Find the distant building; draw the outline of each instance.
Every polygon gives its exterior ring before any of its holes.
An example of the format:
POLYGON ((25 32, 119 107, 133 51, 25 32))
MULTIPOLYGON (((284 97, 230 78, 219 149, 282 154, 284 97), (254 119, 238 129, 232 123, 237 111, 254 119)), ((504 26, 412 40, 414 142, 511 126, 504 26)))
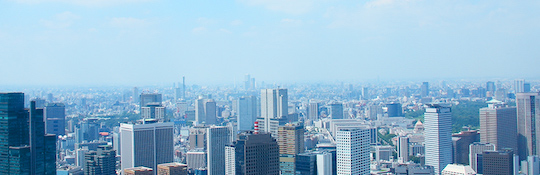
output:
POLYGON ((154 175, 154 172, 152 168, 144 167, 135 167, 133 168, 127 168, 123 170, 123 174, 126 175, 154 175))
POLYGON ((423 82, 421 86, 421 97, 429 97, 429 83, 427 82, 423 82))
POLYGON ((378 162, 382 160, 384 160, 389 161, 391 156, 392 156, 393 150, 393 146, 385 145, 387 146, 380 145, 376 145, 378 146, 372 146, 372 151, 375 155, 374 160, 378 162))
POLYGON ((196 100, 195 105, 195 120, 197 124, 204 124, 202 123, 209 124, 216 124, 217 122, 217 109, 216 102, 212 99, 208 99, 200 98, 196 100))
POLYGON ((161 120, 165 118, 165 107, 160 103, 162 102, 153 102, 151 103, 147 103, 146 105, 141 107, 141 114, 142 118, 147 119, 161 119, 161 120))
POLYGON ((246 97, 242 97, 237 100, 237 109, 238 107, 237 113, 238 127, 238 131, 245 131, 252 130, 253 128, 254 123, 257 118, 257 98, 254 96, 248 96, 246 97))
POLYGON ((470 143, 469 150, 470 150, 469 157, 469 164, 474 171, 480 174, 484 173, 483 172, 482 165, 483 165, 482 160, 482 153, 485 151, 495 151, 496 149, 495 145, 494 144, 486 143, 477 143, 479 142, 471 144, 470 143))
POLYGON ((62 103, 49 103, 45 106, 44 111, 45 121, 46 133, 49 134, 54 134, 58 136, 63 135, 65 135, 65 122, 66 124, 65 117, 65 105, 62 103))
POLYGON ((261 89, 261 104, 260 102, 261 109, 261 117, 264 121, 262 128, 261 126, 262 131, 272 133, 272 136, 275 137, 277 136, 277 127, 271 126, 272 124, 271 119, 277 119, 284 118, 286 119, 288 115, 288 98, 287 89, 261 89))
POLYGON ((188 165, 174 162, 172 163, 158 164, 157 169, 157 175, 188 175, 188 171, 187 166, 188 165))
POLYGON ((524 87, 524 83, 526 82, 522 79, 516 79, 514 82, 514 93, 523 93, 525 92, 524 87))
POLYGON ((479 135, 476 130, 471 130, 473 131, 463 131, 459 133, 455 134, 452 134, 453 158, 453 162, 456 164, 468 164, 469 160, 469 145, 475 142, 479 142, 479 135))
POLYGON ((164 123, 138 124, 130 124, 120 123, 120 133, 122 142, 121 149, 121 161, 122 169, 144 166, 155 170, 158 164, 173 162, 174 149, 173 148, 173 128, 174 126, 172 122, 168 122, 164 123))
POLYGON ((409 138, 407 137, 405 137, 401 136, 403 137, 398 137, 397 150, 398 162, 403 163, 408 162, 409 160, 409 138))
POLYGON ((144 94, 144 93, 140 95, 140 107, 143 107, 150 103, 157 103, 161 104, 162 102, 162 94, 156 93, 150 93, 144 94))
POLYGON ((403 165, 398 165, 395 169, 395 175, 435 175, 434 170, 432 166, 425 166, 415 165, 411 165, 401 164, 403 165))
POLYGON ((231 144, 230 135, 230 131, 228 127, 224 126, 212 126, 209 128, 207 128, 207 152, 208 160, 207 158, 208 163, 207 168, 209 174, 222 174, 225 170, 225 146, 231 144))
POLYGON ((344 119, 343 104, 339 103, 333 103, 331 104, 330 105, 330 115, 332 119, 344 119))
POLYGON ((390 104, 386 104, 387 109, 387 113, 388 117, 400 117, 404 116, 402 114, 402 105, 399 103, 388 103, 390 104))
POLYGON ((189 142, 189 149, 191 150, 195 149, 200 148, 206 149, 207 139, 207 128, 209 128, 209 126, 205 125, 198 125, 189 129, 189 134, 188 138, 189 142))
POLYGON ((308 119, 312 120, 313 121, 317 120, 319 117, 319 103, 315 102, 311 102, 309 103, 308 112, 308 119))
POLYGON ((197 169, 206 168, 207 166, 207 153, 203 150, 202 149, 198 150, 188 151, 186 154, 186 162, 188 166, 189 169, 197 169))
POLYGON ((426 149, 425 155, 426 165, 433 166, 435 171, 435 174, 439 174, 445 166, 452 163, 452 148, 451 127, 452 123, 451 118, 451 108, 442 105, 434 104, 430 104, 426 110, 424 119, 425 121, 425 151, 426 149))

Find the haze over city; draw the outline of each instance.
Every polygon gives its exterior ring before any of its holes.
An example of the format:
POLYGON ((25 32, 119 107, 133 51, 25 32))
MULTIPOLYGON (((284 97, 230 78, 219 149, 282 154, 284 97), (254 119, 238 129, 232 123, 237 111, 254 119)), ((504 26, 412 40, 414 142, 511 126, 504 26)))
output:
POLYGON ((161 85, 179 81, 182 75, 188 77, 188 82, 196 84, 240 84, 245 74, 250 74, 267 83, 322 82, 350 82, 410 80, 477 79, 523 78, 536 79, 540 72, 536 67, 539 59, 540 35, 540 1, 475 1, 379 0, 369 1, 247 0, 225 1, 103 0, 2 0, 0 4, 0 32, 1 74, 0 85, 46 85, 51 86, 68 85, 72 86, 91 85, 161 85))

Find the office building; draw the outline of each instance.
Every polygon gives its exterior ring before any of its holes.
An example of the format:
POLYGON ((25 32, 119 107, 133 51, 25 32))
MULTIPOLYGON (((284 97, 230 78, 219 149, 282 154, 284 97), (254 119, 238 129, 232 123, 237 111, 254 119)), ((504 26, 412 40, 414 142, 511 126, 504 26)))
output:
POLYGON ((402 111, 402 105, 399 103, 389 103, 391 104, 386 104, 387 109, 387 113, 388 117, 400 117, 404 116, 402 114, 403 109, 402 111))
POLYGON ((27 165, 30 165, 30 148, 25 146, 29 144, 29 137, 28 112, 24 108, 24 93, 0 93, 0 129, 0 134, 7 139, 0 139, 0 174, 29 174, 30 167, 27 165))
POLYGON ((500 148, 512 148, 513 150, 517 150, 517 124, 516 107, 509 107, 502 103, 494 101, 490 101, 487 108, 480 108, 480 141, 484 143, 492 143, 495 147, 500 148))
POLYGON ((476 175, 476 172, 469 166, 464 165, 460 164, 449 164, 442 170, 441 175, 476 175))
POLYGON ((302 123, 290 123, 283 126, 279 126, 278 133, 278 140, 280 159, 280 170, 283 175, 287 174, 291 175, 295 174, 296 170, 295 167, 296 155, 304 152, 304 128, 302 123))
POLYGON ((317 120, 319 117, 319 108, 320 106, 318 102, 311 102, 309 103, 308 112, 308 119, 309 119, 313 121, 317 120))
POLYGON ((534 156, 528 156, 526 160, 521 161, 521 173, 527 175, 535 175, 540 174, 540 157, 536 155, 534 156))
POLYGON ((250 131, 239 133, 238 138, 233 144, 235 149, 235 171, 237 175, 256 175, 260 174, 271 175, 279 175, 279 149, 277 141, 268 133, 258 133, 250 131))
POLYGON ((49 134, 54 134, 58 136, 65 135, 65 125, 66 121, 65 120, 65 105, 62 103, 49 103, 45 106, 44 110, 45 122, 46 133, 49 134))
POLYGON ((189 134, 188 141, 189 139, 189 149, 191 150, 199 148, 206 149, 207 137, 207 128, 209 128, 209 126, 205 125, 198 125, 189 129, 190 133, 189 134))
POLYGON ((158 164, 157 169, 157 175, 188 175, 187 165, 179 163, 173 162, 171 163, 158 164))
POLYGON ((459 133, 453 134, 452 135, 453 157, 453 163, 458 164, 468 164, 469 160, 469 148, 470 144, 474 143, 479 141, 479 135, 477 131, 475 130, 471 130, 473 131, 463 131, 459 133))
POLYGON ((225 126, 212 126, 209 128, 207 128, 207 141, 208 139, 207 146, 207 163, 208 173, 211 175, 223 174, 225 171, 225 146, 231 144, 231 140, 230 133, 231 135, 229 128, 225 126))
POLYGON ((287 89, 262 89, 261 92, 261 118, 264 119, 264 125, 265 126, 261 127, 262 131, 267 132, 273 133, 274 138, 276 136, 278 127, 271 127, 271 119, 287 118, 288 114, 288 100, 287 89))
MULTIPOLYGON (((330 106, 330 117, 333 119, 344 119, 343 104, 341 103, 337 103, 337 102, 335 103, 331 103, 330 106)), ((349 118, 348 116, 347 118, 349 118)))
POLYGON ((540 130, 540 125, 537 125, 535 121, 540 121, 540 95, 537 93, 516 93, 517 117, 518 143, 519 158, 523 160, 528 156, 533 155, 540 155, 540 133, 536 133, 540 130))
POLYGON ((487 91, 492 93, 493 94, 496 90, 495 83, 491 81, 488 81, 486 84, 486 89, 487 91))
POLYGON ((335 158, 331 153, 323 151, 323 152, 318 153, 316 156, 316 168, 317 175, 328 175, 335 174, 334 170, 333 172, 334 167, 332 166, 335 166, 333 162, 332 162, 335 158))
POLYGON ((226 145, 225 148, 225 175, 235 175, 236 173, 236 158, 235 149, 234 145, 226 145))
POLYGON ((173 162, 173 157, 174 153, 173 146, 173 130, 174 126, 172 122, 168 122, 164 123, 136 124, 130 124, 120 123, 120 133, 122 142, 121 149, 121 165, 122 169, 144 166, 152 169, 153 170, 157 168, 157 164, 173 162))
POLYGON ((470 153, 469 154, 469 164, 474 171, 480 174, 482 174, 482 153, 485 151, 495 151, 496 149, 495 145, 490 143, 482 143, 478 142, 470 145, 469 148, 470 153))
POLYGON ((84 169, 85 175, 116 175, 116 151, 112 149, 112 146, 106 145, 102 145, 96 150, 98 151, 90 151, 85 154, 85 164, 84 169))
POLYGON ((374 159, 377 163, 378 162, 382 160, 389 161, 394 149, 393 150, 393 146, 385 145, 387 146, 380 145, 376 145, 378 146, 372 146, 371 149, 371 153, 372 151, 375 155, 374 159))
POLYGON ((421 97, 429 97, 429 83, 427 82, 423 82, 421 86, 421 97))
POLYGON ((398 165, 395 169, 395 175, 432 175, 434 174, 434 170, 432 166, 424 166, 412 164, 410 165, 404 164, 400 164, 402 165, 398 165))
POLYGON ((343 175, 360 174, 365 175, 370 173, 370 162, 369 158, 370 146, 370 131, 367 129, 342 129, 337 132, 336 142, 337 144, 337 175, 343 175))
POLYGON ((317 162, 316 164, 317 158, 317 153, 311 152, 307 152, 305 153, 301 153, 296 156, 296 161, 295 165, 296 171, 295 175, 317 175, 317 162))
POLYGON ((527 82, 523 84, 523 88, 524 86, 523 91, 524 93, 528 93, 531 92, 531 87, 530 83, 527 82))
POLYGON ((123 170, 123 174, 126 175, 154 175, 154 172, 152 168, 144 167, 134 167, 132 168, 127 168, 123 170))
POLYGON ((188 151, 186 154, 186 162, 188 166, 189 169, 203 169, 207 167, 207 154, 203 149, 200 149, 196 150, 188 151))
POLYGON ((52 134, 45 134, 45 125, 44 120, 43 109, 37 109, 34 101, 32 101, 30 105, 29 113, 30 117, 29 121, 30 125, 29 132, 30 140, 31 170, 30 174, 43 174, 47 175, 52 174, 56 174, 56 135, 52 134))
POLYGON ((425 110, 424 118, 425 133, 424 131, 425 139, 425 157, 426 165, 433 166, 436 174, 440 174, 440 173, 445 166, 452 163, 452 148, 451 127, 452 123, 451 118, 451 108, 449 107, 438 104, 429 104, 425 110))
POLYGON ((526 92, 524 90, 524 85, 525 81, 522 79, 516 79, 514 82, 514 93, 522 93, 526 92))
POLYGON ((202 124, 208 124, 208 125, 212 124, 216 124, 217 120, 217 109, 216 102, 212 99, 206 99, 201 97, 195 101, 195 120, 197 125, 202 124))
POLYGON ((238 131, 245 131, 252 130, 253 128, 254 123, 257 118, 257 98, 254 96, 249 96, 245 97, 242 97, 237 100, 237 123, 238 131))
POLYGON ((398 162, 400 163, 404 163, 409 161, 409 139, 408 137, 400 136, 402 137, 398 137, 397 150, 398 162))
POLYGON ((483 170, 483 174, 490 175, 507 175, 514 174, 514 156, 513 151, 509 149, 504 149, 506 150, 494 151, 484 151, 482 155, 483 170))
POLYGON ((83 141, 87 142, 91 142, 99 139, 99 132, 100 124, 97 118, 84 118, 80 123, 80 127, 76 128, 75 130, 76 138, 76 142, 78 143, 82 143, 83 141))
POLYGON ((156 93, 144 93, 139 96, 140 101, 140 107, 143 107, 150 103, 157 103, 161 104, 162 102, 162 94, 156 93))
POLYGON ((160 103, 162 102, 152 102, 148 103, 144 106, 141 107, 141 115, 143 119, 158 119, 163 120, 165 117, 165 107, 160 103))

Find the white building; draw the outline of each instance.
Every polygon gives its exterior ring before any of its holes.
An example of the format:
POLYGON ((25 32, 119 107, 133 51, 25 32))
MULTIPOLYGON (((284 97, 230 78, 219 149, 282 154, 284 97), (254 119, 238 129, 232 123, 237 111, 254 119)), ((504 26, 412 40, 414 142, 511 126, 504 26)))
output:
POLYGON ((201 148, 200 150, 196 150, 187 152, 186 155, 186 163, 188 164, 188 168, 191 169, 197 169, 206 168, 207 166, 207 154, 201 148))
POLYGON ((332 174, 333 167, 332 166, 332 154, 327 152, 321 152, 323 153, 318 153, 316 156, 317 170, 317 174, 320 175, 327 175, 332 174))
POLYGON ((443 106, 439 104, 429 104, 426 110, 424 119, 425 133, 424 131, 425 139, 425 157, 426 165, 433 166, 436 174, 440 174, 443 168, 447 165, 452 163, 452 150, 451 127, 452 123, 451 118, 451 107, 443 106))
POLYGON ((254 96, 249 96, 245 97, 242 97, 237 100, 237 115, 238 131, 245 131, 252 130, 254 125, 254 123, 257 117, 257 98, 254 96))
POLYGON ((469 166, 462 165, 456 164, 448 164, 443 170, 441 173, 441 175, 476 175, 476 172, 469 166))
POLYGON ((364 175, 366 174, 370 174, 370 155, 369 157, 370 149, 370 129, 343 129, 337 132, 336 149, 337 147, 337 175, 348 175, 352 174, 356 175, 360 174, 364 175))
POLYGON ((261 117, 265 120, 264 124, 263 131, 271 133, 274 138, 277 136, 277 127, 270 126, 273 122, 270 121, 270 119, 286 118, 288 115, 288 100, 287 89, 261 89, 261 117), (272 129, 276 129, 275 131, 272 129))
POLYGON ((234 145, 227 145, 225 148, 225 175, 235 175, 236 173, 236 167, 235 160, 236 162, 235 153, 235 149, 234 145))
POLYGON ((174 124, 171 122, 164 123, 138 124, 130 124, 120 123, 120 133, 122 142, 121 147, 121 165, 122 169, 144 166, 154 169, 157 169, 157 164, 173 162, 174 149, 173 146, 173 130, 174 124))
POLYGON ((398 137, 397 151, 398 161, 400 163, 404 163, 409 161, 409 138, 407 137, 398 137))
POLYGON ((212 126, 209 128, 207 128, 207 156, 208 156, 207 160, 208 174, 211 175, 223 174, 225 171, 225 146, 231 144, 229 127, 225 126, 212 126))

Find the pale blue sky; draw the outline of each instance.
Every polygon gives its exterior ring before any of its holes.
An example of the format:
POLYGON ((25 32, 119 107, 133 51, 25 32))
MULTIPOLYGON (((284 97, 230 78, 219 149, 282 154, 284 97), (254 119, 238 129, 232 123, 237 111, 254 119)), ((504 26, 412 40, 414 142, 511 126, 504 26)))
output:
POLYGON ((454 0, 445 1, 433 0, 388 0, 356 1, 318 0, 247 0, 225 1, 186 0, 0 0, 0 85, 145 85, 178 82, 183 74, 191 83, 208 84, 241 82, 245 74, 250 74, 259 81, 271 82, 293 82, 338 81, 355 82, 379 78, 383 80, 414 79, 473 78, 537 78, 540 72, 540 1, 454 0))

